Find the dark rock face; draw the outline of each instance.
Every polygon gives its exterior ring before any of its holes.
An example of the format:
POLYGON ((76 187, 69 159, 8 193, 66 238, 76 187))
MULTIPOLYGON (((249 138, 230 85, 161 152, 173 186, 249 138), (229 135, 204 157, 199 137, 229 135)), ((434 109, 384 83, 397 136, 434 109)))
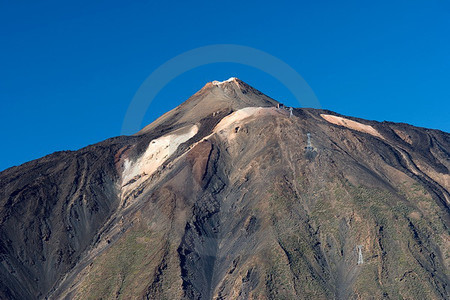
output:
POLYGON ((1 297, 23 299, 42 297, 64 273, 70 270, 82 254, 90 245, 103 224, 116 209, 119 201, 114 183, 117 177, 114 165, 114 145, 100 145, 73 152, 56 153, 38 160, 2 172, 0 177, 1 203, 0 217, 1 279, 1 297))
POLYGON ((291 118, 288 110, 276 108, 277 102, 236 79, 222 83, 210 83, 180 106, 145 128, 137 136, 114 138, 75 152, 59 152, 0 173, 0 299, 99 299, 383 299, 448 299, 450 251, 449 233, 450 217, 450 135, 443 132, 388 122, 381 123, 346 117, 327 111, 295 108, 291 118), (311 148, 307 147, 307 133, 311 134, 311 148), (358 264, 359 248, 364 261, 358 264))

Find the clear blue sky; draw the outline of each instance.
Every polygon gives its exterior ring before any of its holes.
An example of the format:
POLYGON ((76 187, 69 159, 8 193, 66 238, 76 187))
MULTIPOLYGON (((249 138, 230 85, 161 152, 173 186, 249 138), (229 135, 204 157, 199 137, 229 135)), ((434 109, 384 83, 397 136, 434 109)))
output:
MULTIPOLYGON (((176 55, 198 47, 214 44, 238 44, 262 50, 284 61, 301 74, 317 95, 322 107, 344 114, 370 119, 403 122, 450 132, 450 4, 449 0, 313 1, 233 1, 18 1, 0 0, 0 158, 0 170, 61 150, 74 150, 119 134, 128 105, 143 81, 159 66, 176 55)), ((229 63, 216 63, 191 70, 177 77, 158 94, 146 115, 143 125, 150 122, 157 116, 179 104, 209 81, 238 77, 276 99, 295 105, 293 95, 273 77, 251 67, 229 63)))

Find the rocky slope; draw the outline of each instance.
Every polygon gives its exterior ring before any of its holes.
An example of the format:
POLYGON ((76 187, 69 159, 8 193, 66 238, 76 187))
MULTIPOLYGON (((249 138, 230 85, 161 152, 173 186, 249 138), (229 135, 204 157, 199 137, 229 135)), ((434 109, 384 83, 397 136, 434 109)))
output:
POLYGON ((73 152, 59 152, 0 173, 0 298, 9 299, 378 299, 448 299, 450 295, 449 279, 450 247, 449 233, 450 217, 450 134, 439 131, 386 122, 381 123, 343 116, 329 111, 294 108, 292 117, 285 108, 276 108, 277 102, 237 79, 227 81, 210 83, 177 108, 167 113, 135 135, 114 138, 73 152), (311 137, 310 148, 306 139, 309 132, 311 137))

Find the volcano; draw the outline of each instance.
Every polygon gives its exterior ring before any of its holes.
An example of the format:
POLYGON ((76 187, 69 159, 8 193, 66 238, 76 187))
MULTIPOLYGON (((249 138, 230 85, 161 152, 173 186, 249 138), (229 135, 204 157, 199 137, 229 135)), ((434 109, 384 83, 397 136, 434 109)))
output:
POLYGON ((288 108, 236 78, 211 82, 179 106, 163 115, 134 135, 115 137, 79 150, 58 152, 0 172, 0 298, 5 299, 449 299, 450 227, 450 133, 398 123, 369 121, 318 109, 288 108))

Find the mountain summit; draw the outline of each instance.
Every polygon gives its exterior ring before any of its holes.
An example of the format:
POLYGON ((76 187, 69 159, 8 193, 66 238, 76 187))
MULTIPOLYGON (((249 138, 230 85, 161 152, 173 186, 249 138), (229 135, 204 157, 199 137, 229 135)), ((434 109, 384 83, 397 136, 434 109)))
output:
POLYGON ((163 115, 154 122, 143 129, 137 134, 141 135, 151 131, 158 126, 169 125, 167 124, 175 125, 196 122, 210 115, 225 115, 242 108, 249 107, 271 107, 276 106, 278 102, 260 92, 244 82, 234 77, 232 77, 227 80, 221 82, 217 81, 209 82, 200 90, 179 106, 163 115))
POLYGON ((0 173, 0 299, 336 299, 449 299, 450 227, 450 133, 403 124, 369 121, 314 109, 285 109, 282 105, 236 78, 209 83, 178 107, 166 113, 135 135, 114 138, 74 151, 58 152, 0 173))

